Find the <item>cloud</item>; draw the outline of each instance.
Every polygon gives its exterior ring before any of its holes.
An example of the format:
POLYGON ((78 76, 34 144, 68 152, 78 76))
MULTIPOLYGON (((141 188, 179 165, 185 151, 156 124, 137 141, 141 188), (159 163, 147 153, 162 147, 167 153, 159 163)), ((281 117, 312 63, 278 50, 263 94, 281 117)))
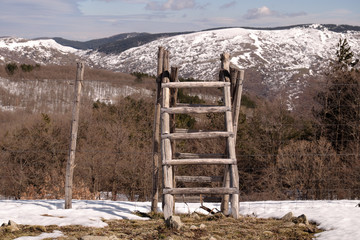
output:
POLYGON ((257 19, 270 16, 276 16, 277 14, 277 13, 269 9, 268 7, 264 6, 260 8, 249 9, 245 15, 244 16, 245 19, 257 19))
POLYGON ((232 2, 227 3, 220 6, 220 9, 225 9, 233 7, 238 3, 236 1, 232 1, 232 2))
POLYGON ((251 9, 249 9, 245 15, 243 17, 246 19, 250 20, 255 19, 259 19, 269 17, 281 18, 288 17, 293 18, 291 17, 295 17, 304 16, 308 14, 306 12, 288 13, 280 13, 276 11, 274 11, 265 6, 263 6, 263 7, 251 9))
POLYGON ((152 1, 151 1, 146 5, 146 9, 151 10, 160 11, 169 10, 173 10, 175 11, 190 8, 194 8, 195 6, 195 0, 167 0, 166 2, 152 1))

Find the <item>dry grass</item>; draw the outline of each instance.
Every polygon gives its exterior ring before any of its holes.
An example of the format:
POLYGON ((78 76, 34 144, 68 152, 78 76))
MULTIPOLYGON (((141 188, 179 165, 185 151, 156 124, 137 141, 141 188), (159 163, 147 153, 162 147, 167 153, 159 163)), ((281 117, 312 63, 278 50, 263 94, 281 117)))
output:
POLYGON ((65 226, 61 227, 52 225, 44 227, 40 226, 20 226, 20 230, 12 233, 6 230, 2 227, 0 233, 0 238, 4 240, 11 239, 22 236, 36 236, 45 231, 50 233, 55 230, 59 230, 66 236, 58 239, 78 239, 86 235, 101 236, 115 236, 119 239, 172 239, 176 240, 185 239, 209 239, 213 237, 217 239, 284 239, 313 239, 315 233, 321 232, 314 223, 309 226, 302 226, 296 225, 291 227, 287 226, 284 221, 275 219, 263 219, 252 217, 242 217, 237 220, 230 218, 217 218, 213 216, 200 215, 200 221, 185 215, 184 214, 181 218, 185 226, 179 231, 167 228, 162 217, 156 215, 150 220, 146 221, 124 220, 113 220, 105 221, 109 227, 101 228, 92 228, 80 226, 65 226), (200 228, 201 223, 205 225, 205 228, 200 228), (195 229, 190 229, 191 226, 195 226, 195 229))
MULTIPOLYGON (((76 76, 76 70, 77 66, 75 65, 41 65, 40 68, 36 68, 30 72, 24 72, 19 68, 13 75, 9 76, 5 70, 5 65, 0 65, 0 77, 7 78, 15 81, 18 80, 42 80, 46 79, 51 80, 74 80, 76 76)), ((128 85, 132 86, 133 85, 146 88, 151 89, 155 88, 155 79, 147 77, 142 78, 141 82, 137 81, 135 76, 126 73, 116 72, 109 70, 94 68, 92 68, 85 66, 84 77, 84 81, 103 81, 108 82, 113 84, 128 85)))

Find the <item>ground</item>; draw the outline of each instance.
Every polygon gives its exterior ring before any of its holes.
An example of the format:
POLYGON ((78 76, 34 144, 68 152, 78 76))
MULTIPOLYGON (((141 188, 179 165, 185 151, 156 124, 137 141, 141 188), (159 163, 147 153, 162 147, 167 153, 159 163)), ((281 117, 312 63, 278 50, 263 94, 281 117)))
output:
POLYGON ((0 235, 0 239, 6 240, 24 236, 37 236, 44 232, 52 233, 57 230, 62 232, 67 237, 60 237, 56 239, 78 239, 86 235, 103 236, 115 236, 119 239, 201 239, 237 239, 313 239, 315 233, 321 232, 313 222, 309 225, 299 224, 291 224, 282 220, 276 219, 267 219, 257 218, 250 216, 242 216, 236 220, 230 217, 225 217, 222 215, 199 215, 199 220, 189 215, 181 215, 181 219, 184 224, 183 228, 179 230, 172 229, 167 227, 162 216, 157 214, 152 214, 150 220, 104 220, 109 226, 102 228, 85 227, 77 225, 72 225, 60 227, 55 225, 47 226, 41 226, 19 225, 19 230, 12 232, 6 227, 1 227, 0 235))

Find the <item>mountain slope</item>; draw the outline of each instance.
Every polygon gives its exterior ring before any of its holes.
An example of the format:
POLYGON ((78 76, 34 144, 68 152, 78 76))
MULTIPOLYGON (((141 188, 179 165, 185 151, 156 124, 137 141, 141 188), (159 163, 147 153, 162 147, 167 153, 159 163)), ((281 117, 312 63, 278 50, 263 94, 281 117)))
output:
POLYGON ((11 38, 0 38, 0 63, 13 61, 22 62, 34 62, 42 64, 72 64, 81 59, 86 61, 88 65, 124 72, 144 72, 155 76, 157 62, 156 58, 158 47, 163 46, 170 51, 171 65, 180 67, 180 76, 185 78, 189 77, 206 80, 217 80, 217 76, 220 65, 219 57, 222 52, 231 52, 231 63, 246 70, 245 90, 267 97, 283 96, 291 103, 298 98, 311 79, 321 74, 328 66, 328 62, 335 58, 336 46, 340 38, 347 38, 350 45, 357 58, 359 58, 360 42, 360 27, 341 25, 325 25, 314 24, 285 27, 268 30, 241 28, 227 28, 183 34, 168 37, 164 35, 141 35, 127 36, 123 35, 124 39, 111 42, 98 46, 98 50, 80 50, 60 45, 53 40, 30 40, 11 38), (141 39, 148 39, 142 43, 141 39))
POLYGON ((62 65, 75 63, 82 51, 69 47, 58 44, 57 42, 51 39, 41 40, 29 40, 20 38, 6 37, 4 38, 0 38, 0 62, 11 62, 28 63, 51 64, 58 64, 62 65))
POLYGON ((307 83, 306 78, 310 76, 317 75, 326 70, 329 61, 335 57, 336 45, 340 38, 347 38, 352 49, 355 53, 359 53, 360 47, 360 31, 349 31, 342 33, 331 31, 321 25, 312 25, 308 27, 298 27, 282 30, 255 30, 240 28, 234 28, 200 32, 160 39, 138 47, 130 49, 119 54, 112 54, 104 55, 98 52, 92 52, 85 56, 93 63, 102 67, 125 72, 144 72, 154 75, 156 70, 156 54, 159 46, 163 46, 171 51, 171 64, 180 66, 180 76, 208 80, 216 80, 219 68, 219 55, 224 51, 230 52, 232 57, 231 62, 235 65, 252 73, 255 78, 246 81, 261 81, 262 88, 258 93, 267 96, 276 95, 281 92, 293 99, 297 97, 307 83))

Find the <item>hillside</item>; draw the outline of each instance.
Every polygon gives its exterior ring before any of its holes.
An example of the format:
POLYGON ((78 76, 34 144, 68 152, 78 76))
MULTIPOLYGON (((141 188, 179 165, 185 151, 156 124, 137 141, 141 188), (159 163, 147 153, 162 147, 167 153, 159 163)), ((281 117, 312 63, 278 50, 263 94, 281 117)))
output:
POLYGON ((305 88, 312 84, 327 69, 329 61, 335 57, 336 45, 340 38, 347 38, 354 53, 359 57, 360 35, 359 27, 343 25, 325 25, 313 24, 273 28, 252 29, 248 28, 228 28, 209 30, 192 33, 185 33, 152 34, 140 33, 122 34, 107 38, 80 43, 48 39, 44 40, 30 40, 15 38, 0 38, 0 62, 28 62, 44 64, 58 64, 63 65, 72 64, 81 59, 87 62, 87 65, 117 71, 130 73, 135 72, 143 72, 154 76, 156 69, 156 56, 158 47, 163 46, 170 50, 171 64, 180 66, 180 77, 210 80, 216 80, 219 68, 219 55, 226 50, 232 55, 231 63, 246 70, 246 80, 244 90, 268 98, 281 97, 287 99, 289 108, 293 108, 295 103, 301 96, 305 88), (61 45, 58 42, 75 47, 88 50, 82 50, 61 45))
POLYGON ((327 68, 329 61, 335 57, 336 45, 340 38, 347 38, 354 52, 359 54, 360 46, 360 31, 334 32, 321 25, 312 25, 308 27, 297 27, 281 30, 255 30, 240 28, 234 28, 206 31, 160 39, 138 47, 130 49, 119 54, 111 54, 105 55, 99 52, 89 52, 83 56, 92 64, 122 72, 145 72, 149 74, 155 74, 156 68, 156 54, 158 46, 163 46, 169 49, 171 54, 171 64, 180 66, 180 76, 208 80, 216 80, 219 68, 219 54, 225 51, 230 52, 232 57, 231 62, 238 67, 246 70, 246 77, 245 90, 249 90, 261 96, 272 97, 282 94, 291 102, 299 97, 305 87, 309 84, 308 79, 318 77, 327 68))

